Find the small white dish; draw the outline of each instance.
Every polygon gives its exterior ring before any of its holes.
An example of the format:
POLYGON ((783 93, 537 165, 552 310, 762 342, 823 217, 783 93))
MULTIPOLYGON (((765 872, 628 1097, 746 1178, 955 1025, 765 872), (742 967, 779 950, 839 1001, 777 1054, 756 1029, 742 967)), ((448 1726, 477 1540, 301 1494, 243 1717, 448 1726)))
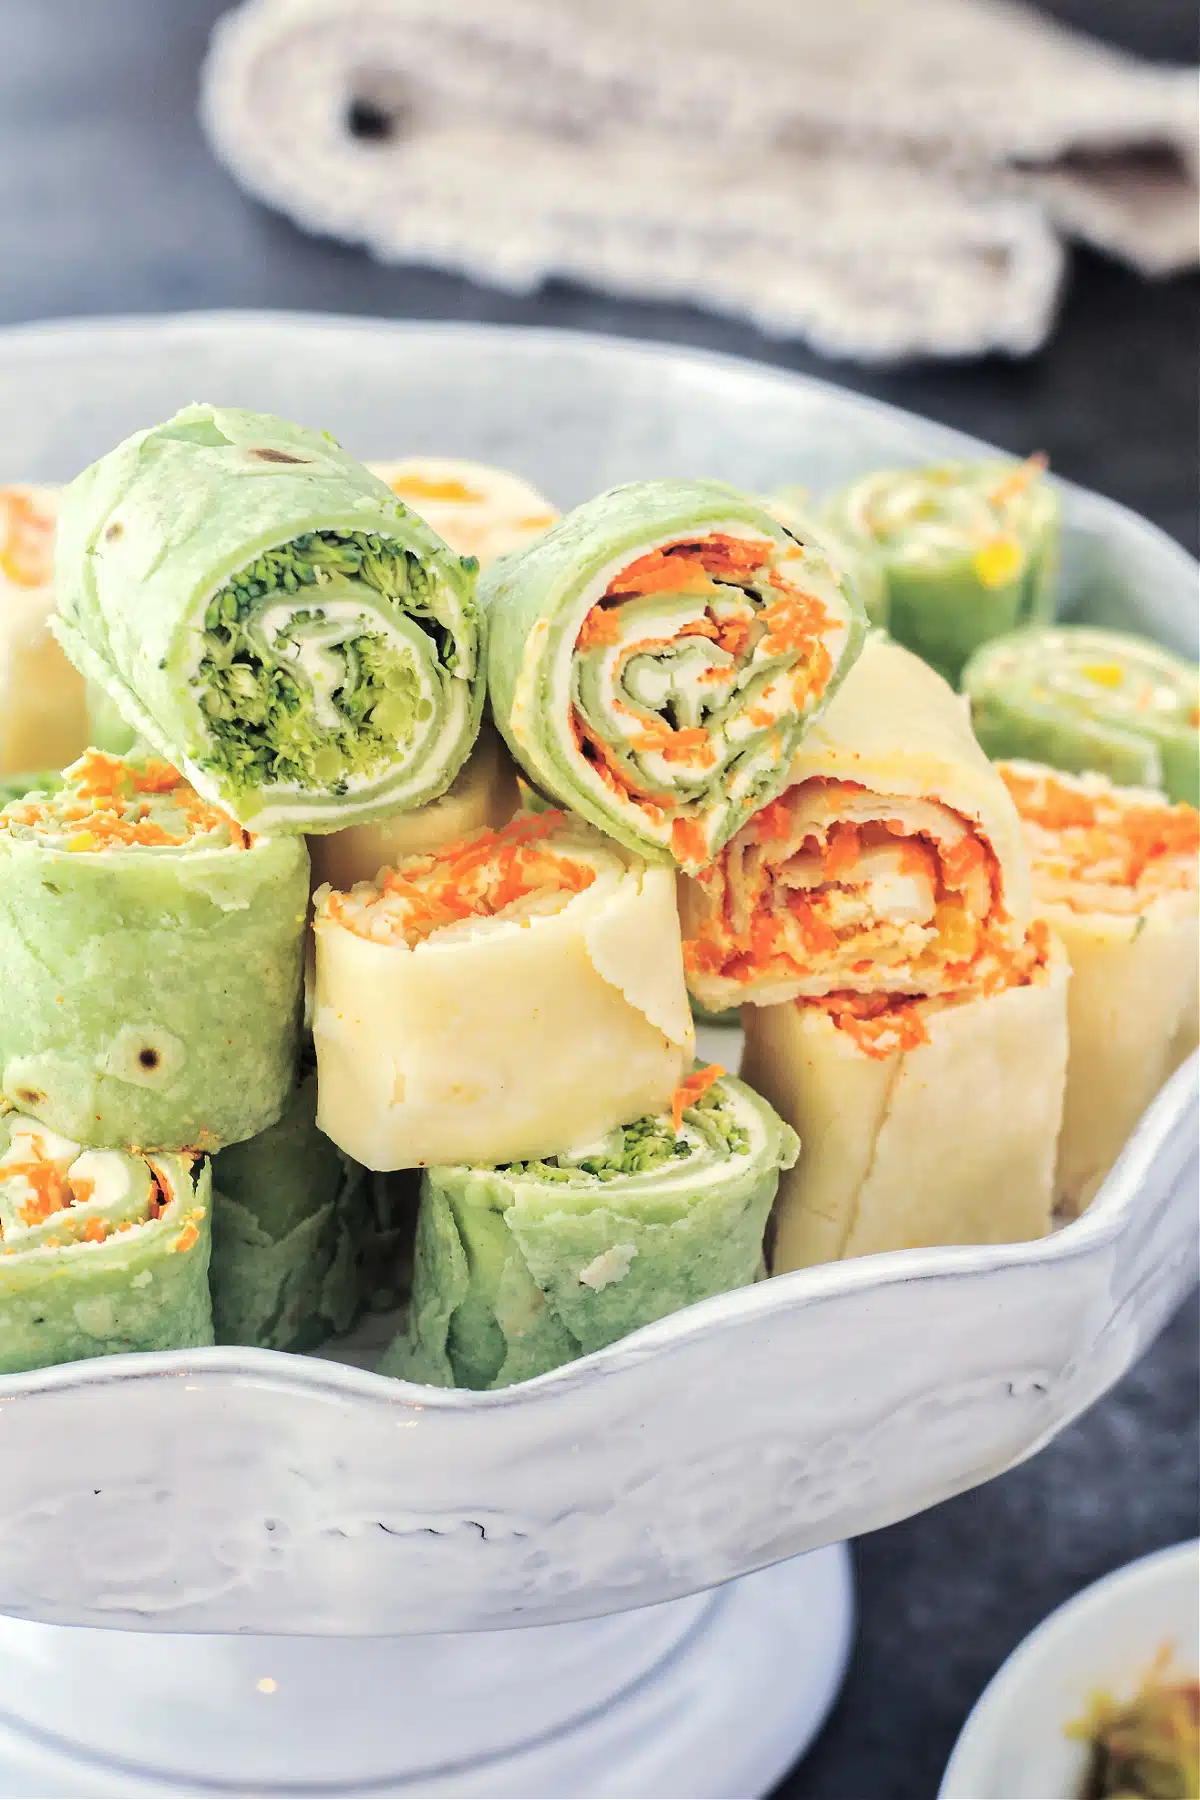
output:
POLYGON ((1067 1736, 1066 1727, 1083 1715, 1094 1692, 1107 1689, 1121 1699, 1132 1695, 1164 1645, 1174 1646, 1173 1673, 1195 1677, 1200 1639, 1200 1544, 1194 1539, 1133 1562, 1092 1585, 1049 1616, 1008 1658, 975 1706, 956 1745, 939 1792, 939 1800, 1075 1800, 1087 1769, 1088 1746, 1067 1736))

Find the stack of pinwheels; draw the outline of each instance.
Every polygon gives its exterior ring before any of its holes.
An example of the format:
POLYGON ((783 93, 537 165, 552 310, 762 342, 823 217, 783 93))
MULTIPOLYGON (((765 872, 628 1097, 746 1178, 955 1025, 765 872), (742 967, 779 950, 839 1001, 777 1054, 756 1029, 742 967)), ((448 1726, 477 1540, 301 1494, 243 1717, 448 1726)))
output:
POLYGON ((244 411, 195 405, 122 443, 59 495, 21 488, 0 501, 0 1370, 218 1341, 308 1351, 412 1289, 382 1371, 430 1383, 492 1388, 537 1375, 698 1299, 809 1264, 903 1247, 1036 1239, 1086 1206, 1155 1089, 1196 1043, 1197 672, 1139 639, 1053 624, 1058 508, 1040 461, 870 474, 812 516, 792 492, 765 501, 711 481, 651 480, 612 489, 562 516, 515 475, 426 458, 367 469, 324 434, 244 411), (745 1079, 695 1061, 695 1018, 741 1008, 745 1079), (72 756, 60 774, 14 772, 72 756))

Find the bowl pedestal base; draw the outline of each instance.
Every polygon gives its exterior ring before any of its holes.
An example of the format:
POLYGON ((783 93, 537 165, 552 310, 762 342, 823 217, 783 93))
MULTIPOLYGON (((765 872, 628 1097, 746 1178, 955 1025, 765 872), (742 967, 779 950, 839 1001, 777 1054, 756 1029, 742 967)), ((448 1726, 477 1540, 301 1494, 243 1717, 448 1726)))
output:
POLYGON ((849 1554, 841 1544, 739 1580, 711 1593, 601 1619, 511 1631, 384 1639, 211 1636, 72 1629, 0 1618, 0 1795, 6 1800, 218 1794, 479 1796, 491 1800, 576 1796, 742 1800, 765 1793, 812 1740, 839 1688, 852 1635, 853 1604, 849 1554))

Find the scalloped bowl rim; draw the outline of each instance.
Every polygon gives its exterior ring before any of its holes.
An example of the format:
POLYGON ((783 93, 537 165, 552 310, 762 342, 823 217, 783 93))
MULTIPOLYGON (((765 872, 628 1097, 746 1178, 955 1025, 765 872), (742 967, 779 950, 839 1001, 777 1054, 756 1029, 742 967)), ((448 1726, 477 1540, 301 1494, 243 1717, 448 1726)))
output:
MULTIPOLYGON (((0 1399, 101 1384, 175 1377, 202 1371, 303 1393, 412 1405, 448 1413, 513 1407, 597 1381, 688 1337, 719 1333, 747 1322, 866 1289, 1076 1260, 1116 1242, 1134 1212, 1144 1180, 1180 1118, 1200 1105, 1200 1053, 1194 1053, 1159 1091, 1086 1213, 1042 1239, 1010 1244, 905 1249, 793 1271, 691 1305, 553 1371, 501 1390, 481 1391, 428 1387, 313 1356, 229 1345, 167 1352, 121 1353, 0 1378, 0 1399)), ((746 380, 825 394, 842 406, 924 429, 967 451, 1003 454, 979 438, 821 378, 730 354, 600 333, 455 321, 383 320, 364 316, 244 309, 38 321, 0 329, 0 357, 8 343, 53 351, 65 340, 109 335, 121 339, 198 332, 216 337, 277 330, 469 339, 550 352, 564 344, 636 361, 690 365, 746 380)), ((1092 508, 1125 520, 1164 549, 1192 579, 1198 571, 1196 561, 1160 528, 1118 502, 1056 476, 1057 485, 1092 508)))

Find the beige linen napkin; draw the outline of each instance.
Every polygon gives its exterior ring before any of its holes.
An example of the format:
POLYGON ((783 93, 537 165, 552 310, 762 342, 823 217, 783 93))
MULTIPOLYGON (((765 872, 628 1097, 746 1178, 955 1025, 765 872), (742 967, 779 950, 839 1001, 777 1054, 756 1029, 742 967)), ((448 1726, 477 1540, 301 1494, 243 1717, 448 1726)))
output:
POLYGON ((383 260, 427 263, 522 292, 557 274, 625 295, 686 301, 744 317, 772 333, 803 336, 826 351, 867 360, 1034 350, 1050 331, 1063 264, 1062 234, 1088 239, 1153 275, 1197 261, 1197 91, 1194 71, 1139 64, 1004 0, 247 0, 219 22, 203 77, 201 112, 215 151, 250 190, 312 229, 364 243, 383 260))

